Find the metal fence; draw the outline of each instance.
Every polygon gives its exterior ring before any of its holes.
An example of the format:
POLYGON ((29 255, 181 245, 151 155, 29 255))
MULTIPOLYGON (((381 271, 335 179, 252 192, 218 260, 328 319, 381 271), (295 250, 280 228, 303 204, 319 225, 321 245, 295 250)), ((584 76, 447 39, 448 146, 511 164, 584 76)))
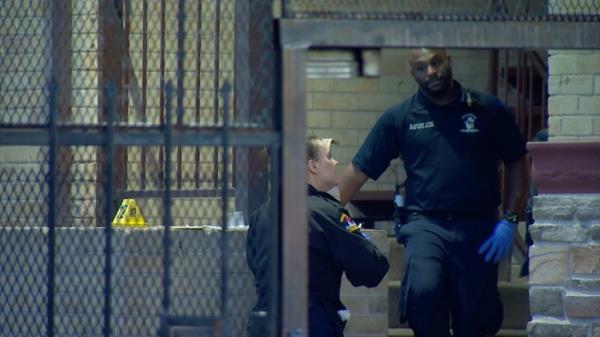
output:
POLYGON ((246 318, 255 301, 254 284, 245 262, 245 228, 250 213, 269 198, 278 199, 281 137, 275 111, 276 72, 270 1, 203 0, 77 0, 0 1, 0 219, 0 336, 189 336, 244 336, 246 318))
POLYGON ((520 21, 599 21, 600 5, 597 1, 583 0, 462 0, 449 1, 445 0, 336 0, 330 1, 308 0, 284 0, 284 17, 289 18, 333 18, 356 19, 390 19, 413 20, 459 21, 515 20, 520 21))

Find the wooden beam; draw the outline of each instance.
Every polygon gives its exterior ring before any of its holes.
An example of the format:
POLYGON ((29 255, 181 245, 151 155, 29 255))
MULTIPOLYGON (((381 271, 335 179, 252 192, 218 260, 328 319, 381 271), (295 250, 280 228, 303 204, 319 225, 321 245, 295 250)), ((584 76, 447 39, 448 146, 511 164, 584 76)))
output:
POLYGON ((307 214, 307 185, 305 181, 305 162, 306 117, 305 106, 306 95, 305 72, 305 49, 283 49, 283 95, 282 144, 282 202, 281 206, 282 266, 282 286, 283 332, 282 336, 296 335, 301 336, 308 336, 308 237, 307 214))
POLYGON ((366 47, 373 48, 396 47, 492 48, 521 48, 600 49, 600 22, 596 21, 583 22, 557 21, 447 21, 413 20, 307 19, 282 19, 281 24, 281 41, 284 47, 290 48, 329 47, 366 47))

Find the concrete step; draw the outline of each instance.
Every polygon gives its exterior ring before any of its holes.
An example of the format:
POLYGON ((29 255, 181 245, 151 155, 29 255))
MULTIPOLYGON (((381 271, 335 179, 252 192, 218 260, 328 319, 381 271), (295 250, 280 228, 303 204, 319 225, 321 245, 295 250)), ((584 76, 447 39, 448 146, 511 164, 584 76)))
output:
MULTIPOLYGON (((495 337, 514 337, 527 336, 527 331, 523 329, 524 330, 518 329, 501 329, 495 337)), ((412 329, 404 328, 395 328, 388 330, 388 337, 413 337, 412 329)))
MULTIPOLYGON (((502 327, 506 329, 525 329, 530 316, 529 307, 528 284, 524 282, 515 283, 503 282, 499 282, 498 286, 499 288, 500 296, 504 306, 504 319, 502 327)), ((406 325, 402 325, 398 320, 398 307, 401 281, 389 281, 389 299, 388 314, 389 328, 406 328, 406 325)))

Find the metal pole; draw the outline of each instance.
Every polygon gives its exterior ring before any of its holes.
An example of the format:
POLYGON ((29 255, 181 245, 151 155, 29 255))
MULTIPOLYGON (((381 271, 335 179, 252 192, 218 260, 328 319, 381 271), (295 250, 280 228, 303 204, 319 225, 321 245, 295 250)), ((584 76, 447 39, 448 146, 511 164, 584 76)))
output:
MULTIPOLYGON (((177 68, 176 72, 177 82, 177 91, 176 98, 177 102, 176 109, 176 125, 178 128, 182 126, 183 122, 184 106, 184 58, 185 54, 184 50, 185 28, 185 4, 184 0, 178 0, 178 11, 177 18, 178 22, 177 43, 177 68)), ((177 145, 176 186, 178 190, 182 188, 182 147, 177 145)))
MULTIPOLYGON (((213 97, 213 122, 216 126, 219 121, 219 99, 218 95, 219 89, 220 61, 219 63, 220 49, 220 15, 221 1, 217 0, 215 2, 215 23, 214 27, 215 31, 214 36, 214 66, 213 89, 214 96, 213 97)), ((219 183, 218 178, 219 157, 216 147, 213 150, 213 185, 216 189, 219 183)))
POLYGON ((114 169, 114 141, 115 101, 115 86, 113 82, 109 81, 105 90, 107 115, 106 140, 105 148, 106 154, 106 160, 104 161, 107 165, 106 170, 106 181, 104 182, 105 192, 105 258, 104 281, 105 285, 104 290, 104 324, 103 333, 105 337, 110 337, 111 333, 110 319, 111 311, 111 291, 112 293, 111 281, 112 261, 111 263, 112 245, 112 231, 111 216, 113 212, 112 208, 112 204, 114 169))
POLYGON ((231 321, 227 304, 228 296, 228 279, 227 275, 228 255, 228 238, 227 233, 228 229, 228 206, 229 190, 228 192, 229 176, 228 168, 229 162, 229 152, 228 154, 230 133, 229 126, 229 100, 231 88, 227 80, 222 89, 221 93, 223 104, 223 126, 222 159, 222 183, 221 187, 222 197, 222 228, 220 240, 221 260, 221 318, 223 323, 222 328, 223 328, 222 335, 225 337, 232 336, 231 321))
POLYGON ((271 285, 269 297, 268 326, 269 337, 273 337, 277 336, 277 331, 281 331, 281 298, 280 294, 281 282, 279 276, 280 272, 281 260, 280 247, 281 237, 280 233, 281 215, 279 211, 280 207, 280 201, 281 158, 280 154, 281 148, 280 144, 275 144, 270 146, 270 165, 271 169, 270 176, 270 217, 272 219, 269 256, 271 256, 269 281, 271 285))
POLYGON ((48 127, 49 137, 48 164, 48 172, 46 178, 48 185, 48 259, 47 279, 48 281, 47 290, 47 321, 46 328, 48 337, 54 337, 54 314, 55 304, 54 300, 55 280, 55 233, 56 183, 57 163, 56 159, 57 153, 57 139, 58 135, 57 124, 58 111, 57 110, 57 81, 54 77, 49 84, 49 123, 48 127))
POLYGON ((170 246, 171 242, 170 238, 171 216, 171 186, 170 182, 171 170, 172 132, 172 109, 173 85, 169 80, 166 86, 166 111, 165 122, 163 122, 163 127, 165 155, 164 185, 163 208, 163 219, 164 227, 163 246, 164 250, 163 257, 163 300, 162 298, 163 314, 168 314, 170 303, 170 246))

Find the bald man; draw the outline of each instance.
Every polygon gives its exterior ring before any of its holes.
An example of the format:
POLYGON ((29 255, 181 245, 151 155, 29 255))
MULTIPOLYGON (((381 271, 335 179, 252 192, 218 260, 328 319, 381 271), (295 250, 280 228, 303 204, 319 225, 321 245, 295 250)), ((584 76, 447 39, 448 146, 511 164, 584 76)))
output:
POLYGON ((408 322, 416 337, 451 337, 449 316, 452 320, 452 337, 482 337, 496 334, 502 323, 502 308, 497 289, 497 263, 508 255, 527 191, 526 147, 513 117, 504 104, 493 96, 466 88, 453 79, 451 58, 444 49, 422 49, 412 50, 409 59, 411 74, 419 86, 418 92, 407 100, 386 110, 379 118, 350 164, 343 171, 339 180, 341 204, 347 203, 369 178, 376 180, 388 167, 392 159, 399 157, 403 160, 407 175, 405 186, 405 222, 396 231, 397 241, 405 246, 405 275, 402 283, 400 303, 400 322, 408 322), (498 172, 500 162, 504 163, 507 175, 508 196, 503 205, 506 210, 502 215, 497 211, 500 203, 498 172))

